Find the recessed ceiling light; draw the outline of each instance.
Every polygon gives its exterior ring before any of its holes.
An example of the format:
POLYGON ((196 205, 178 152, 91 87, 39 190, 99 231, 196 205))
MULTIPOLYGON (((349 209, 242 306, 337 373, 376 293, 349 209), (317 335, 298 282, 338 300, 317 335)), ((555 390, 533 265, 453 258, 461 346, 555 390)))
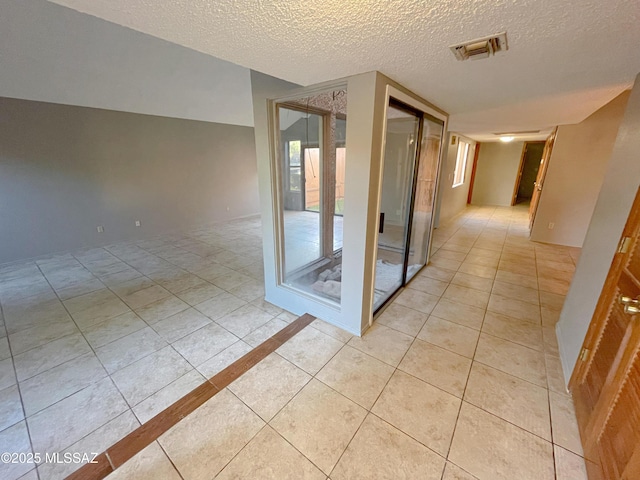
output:
POLYGON ((512 136, 502 136, 501 138, 500 136, 500 141, 506 143, 510 142, 514 140, 514 137, 512 136))

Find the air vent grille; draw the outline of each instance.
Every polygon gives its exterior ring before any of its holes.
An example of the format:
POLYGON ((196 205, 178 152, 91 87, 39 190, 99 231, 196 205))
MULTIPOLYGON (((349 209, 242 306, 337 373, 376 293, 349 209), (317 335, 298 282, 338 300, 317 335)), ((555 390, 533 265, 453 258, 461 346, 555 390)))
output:
POLYGON ((495 53, 508 50, 506 32, 502 32, 494 35, 469 41, 458 45, 454 45, 450 47, 456 58, 461 61, 470 59, 474 60, 477 59, 488 58, 495 53))

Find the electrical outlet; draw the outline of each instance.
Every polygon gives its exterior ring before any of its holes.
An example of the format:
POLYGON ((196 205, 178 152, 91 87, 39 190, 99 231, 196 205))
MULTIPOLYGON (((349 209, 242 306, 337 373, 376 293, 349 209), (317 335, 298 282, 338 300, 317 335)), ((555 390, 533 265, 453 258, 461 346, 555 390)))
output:
POLYGON ((135 221, 135 226, 138 227, 142 226, 141 225, 141 222, 138 220, 135 221))
POLYGON ((97 232, 99 233, 103 233, 104 231, 104 227, 102 226, 97 226, 97 232))
POLYGON ((552 222, 551 221, 548 225, 548 229, 551 230, 554 228, 555 224, 552 222))

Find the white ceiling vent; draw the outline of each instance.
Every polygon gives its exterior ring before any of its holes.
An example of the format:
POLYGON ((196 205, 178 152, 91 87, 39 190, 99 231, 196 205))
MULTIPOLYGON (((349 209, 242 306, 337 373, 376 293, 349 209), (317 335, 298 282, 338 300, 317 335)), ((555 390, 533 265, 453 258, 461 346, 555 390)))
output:
POLYGON ((450 46, 451 51, 452 51, 457 59, 461 61, 471 59, 480 59, 487 58, 498 52, 509 50, 505 31, 494 35, 465 42, 461 44, 450 46))

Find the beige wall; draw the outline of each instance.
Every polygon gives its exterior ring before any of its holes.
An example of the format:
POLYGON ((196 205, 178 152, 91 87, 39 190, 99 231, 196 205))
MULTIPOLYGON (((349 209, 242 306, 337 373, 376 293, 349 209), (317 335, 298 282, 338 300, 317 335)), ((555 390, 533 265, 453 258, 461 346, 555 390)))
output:
POLYGON ((0 98, 0 264, 20 259, 149 236, 166 231, 259 213, 255 148, 253 128, 12 99, 0 98), (97 225, 104 226, 104 234, 96 231, 97 225), (135 227, 135 220, 142 221, 142 227, 135 227))
POLYGON ((481 144, 472 196, 472 205, 484 205, 507 206, 511 205, 516 180, 521 159, 524 142, 513 142, 509 143, 495 142, 487 142, 481 144))
POLYGON ((449 132, 445 137, 445 144, 443 152, 443 160, 441 166, 442 172, 440 178, 439 196, 440 200, 438 207, 437 222, 437 226, 441 222, 445 222, 461 212, 466 207, 467 203, 476 145, 476 141, 453 132, 449 132), (458 144, 460 140, 464 141, 470 144, 469 158, 467 164, 464 183, 456 187, 452 187, 456 160, 458 144), (451 145, 451 141, 452 136, 456 137, 455 145, 451 145))
POLYGON ((573 125, 560 126, 550 160, 531 236, 532 240, 541 242, 581 247, 595 206, 609 161, 618 130, 621 123, 630 92, 624 92, 580 123, 573 125), (555 224, 553 229, 548 229, 549 223, 555 224))
POLYGON ((586 234, 580 259, 556 329, 565 376, 569 380, 615 252, 624 226, 640 182, 640 163, 637 158, 640 147, 640 74, 636 79, 635 86, 628 100, 628 104, 613 147, 611 157, 602 159, 607 166, 604 178, 586 234))

